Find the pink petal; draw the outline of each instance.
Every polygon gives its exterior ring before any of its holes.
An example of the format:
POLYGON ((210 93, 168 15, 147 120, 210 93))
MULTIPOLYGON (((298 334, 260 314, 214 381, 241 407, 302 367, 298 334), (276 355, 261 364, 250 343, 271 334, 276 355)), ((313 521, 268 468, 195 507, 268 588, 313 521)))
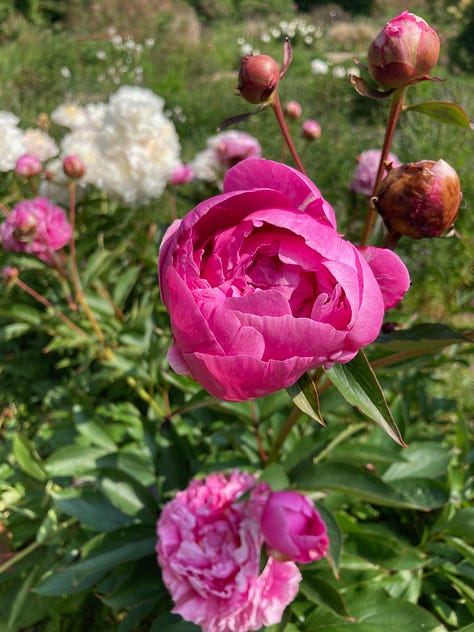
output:
POLYGON ((409 273, 405 265, 395 252, 390 250, 371 246, 367 246, 358 250, 368 263, 380 287, 384 302, 385 310, 394 307, 403 297, 410 286, 410 280, 409 273))

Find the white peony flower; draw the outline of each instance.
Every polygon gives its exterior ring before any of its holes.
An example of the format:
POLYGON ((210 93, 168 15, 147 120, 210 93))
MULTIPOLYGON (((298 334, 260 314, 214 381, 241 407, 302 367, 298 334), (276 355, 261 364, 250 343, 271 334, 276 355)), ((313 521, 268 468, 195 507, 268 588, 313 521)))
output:
POLYGON ((19 120, 14 114, 4 111, 0 111, 0 171, 6 172, 14 169, 17 159, 27 151, 23 142, 24 132, 16 126, 19 120))
POLYGON ((59 153, 59 148, 53 138, 43 131, 39 129, 30 128, 24 132, 23 143, 27 153, 34 155, 42 161, 44 161, 54 157, 59 153))

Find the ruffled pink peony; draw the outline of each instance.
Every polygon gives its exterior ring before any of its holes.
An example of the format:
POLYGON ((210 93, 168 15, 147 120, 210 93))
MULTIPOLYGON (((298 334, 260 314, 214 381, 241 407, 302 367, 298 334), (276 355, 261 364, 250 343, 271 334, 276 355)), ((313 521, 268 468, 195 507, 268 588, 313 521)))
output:
POLYGON ((38 197, 32 200, 25 200, 17 204, 0 227, 0 241, 5 250, 30 253, 47 263, 52 263, 53 252, 61 248, 68 243, 72 235, 71 227, 63 209, 55 205, 47 198, 38 197))
POLYGON ((267 544, 269 553, 278 559, 288 559, 302 563, 308 563, 320 559, 326 555, 329 543, 324 522, 308 497, 296 492, 284 490, 272 493, 268 499, 261 518, 261 525, 263 536, 267 544))
MULTIPOLYGON (((354 172, 352 181, 349 185, 349 189, 360 194, 369 196, 373 195, 373 190, 375 183, 381 154, 381 150, 377 149, 370 149, 358 155, 356 159, 358 164, 354 172)), ((392 169, 401 165, 397 156, 393 153, 389 153, 386 163, 391 164, 392 169)), ((386 175, 386 169, 383 174, 386 175)))
POLYGON ((230 475, 212 474, 205 481, 193 480, 187 489, 178 493, 174 499, 165 505, 157 524, 158 541, 157 545, 158 561, 161 567, 163 580, 174 601, 174 612, 200 626, 204 632, 246 632, 280 622, 284 608, 297 596, 301 573, 293 562, 278 562, 270 557, 260 573, 260 558, 263 542, 260 526, 260 518, 269 490, 266 484, 259 484, 250 493, 248 500, 243 501, 239 498, 257 482, 254 476, 234 471, 230 475))
POLYGON ((377 270, 382 269, 384 257, 391 267, 390 286, 386 287, 387 277, 376 278, 369 262, 353 245, 337 234, 334 210, 322 197, 318 189, 306 176, 286 165, 262 159, 247 159, 228 171, 224 184, 224 193, 204 201, 182 219, 174 222, 165 235, 160 249, 159 276, 162 299, 170 314, 174 342, 168 353, 169 362, 176 373, 191 375, 212 395, 225 400, 240 401, 260 397, 292 385, 308 370, 351 360, 360 348, 374 341, 380 330, 388 294, 392 306, 401 299, 409 286, 409 275, 402 261, 390 251, 376 248, 377 270))

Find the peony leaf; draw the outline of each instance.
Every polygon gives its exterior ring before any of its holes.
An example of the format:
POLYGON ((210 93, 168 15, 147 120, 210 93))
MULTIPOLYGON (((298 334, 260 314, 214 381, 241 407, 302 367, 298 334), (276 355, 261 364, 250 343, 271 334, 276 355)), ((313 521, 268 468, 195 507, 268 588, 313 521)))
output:
POLYGON ((383 391, 363 351, 361 349, 356 357, 346 364, 336 364, 330 369, 326 371, 326 375, 349 404, 353 405, 383 428, 392 439, 401 446, 406 447, 399 430, 387 404, 383 391))
POLYGON ((323 426, 325 426, 325 423, 321 416, 319 403, 319 399, 316 386, 311 377, 308 373, 305 373, 296 383, 286 389, 296 406, 303 412, 323 426))
POLYGON ((380 91, 372 87, 363 79, 357 75, 353 74, 349 74, 349 79, 356 92, 362 96, 374 99, 382 99, 390 97, 394 90, 380 91))
POLYGON ((405 111, 415 111, 426 115, 440 122, 467 128, 474 130, 474 122, 470 120, 466 112, 457 104, 451 102, 441 101, 429 101, 403 107, 405 111))
POLYGON ((268 107, 268 103, 264 101, 257 109, 253 111, 232 116, 224 120, 221 124, 217 129, 217 133, 221 131, 242 122, 259 113, 268 107))

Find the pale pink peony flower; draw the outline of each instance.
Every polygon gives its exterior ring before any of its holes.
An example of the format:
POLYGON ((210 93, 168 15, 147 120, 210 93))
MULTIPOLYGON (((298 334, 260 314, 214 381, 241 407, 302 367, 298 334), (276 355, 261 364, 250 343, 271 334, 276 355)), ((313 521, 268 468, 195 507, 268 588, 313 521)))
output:
POLYGON ((255 476, 235 471, 228 475, 214 473, 205 479, 192 481, 186 490, 179 492, 174 499, 165 505, 157 524, 158 541, 157 546, 158 561, 162 570, 163 581, 170 592, 174 602, 173 612, 200 626, 203 632, 247 632, 280 622, 284 608, 296 597, 301 575, 294 562, 279 562, 270 557, 260 572, 260 559, 263 541, 260 525, 261 514, 270 489, 265 483, 257 484, 255 476), (241 496, 253 487, 247 500, 241 500, 241 496))
POLYGON ((309 498, 297 492, 284 490, 271 493, 263 511, 261 521, 262 533, 268 547, 269 553, 277 559, 287 559, 302 563, 307 563, 323 558, 327 553, 329 542, 327 535, 325 523, 309 498))
POLYGON ((71 227, 63 209, 55 205, 47 198, 38 197, 32 200, 25 200, 17 204, 9 214, 6 219, 0 226, 0 241, 5 250, 30 253, 47 263, 51 263, 54 251, 58 250, 68 243, 72 235, 71 227))
MULTIPOLYGON (((363 152, 356 157, 357 165, 354 171, 352 180, 348 188, 356 193, 364 195, 371 196, 373 192, 381 154, 381 150, 377 149, 370 149, 363 152)), ((390 164, 394 168, 400 166, 400 162, 397 156, 390 152, 386 162, 390 164)), ((384 169, 384 176, 388 172, 384 169)))
POLYGON ((159 254, 159 278, 162 299, 170 314, 174 340, 167 358, 175 372, 193 377, 212 395, 225 400, 242 401, 263 396, 294 384, 305 372, 320 366, 330 367, 334 362, 347 363, 364 346, 373 342, 379 333, 385 310, 400 301, 409 286, 409 272, 396 254, 376 247, 377 271, 386 259, 392 274, 390 288, 385 285, 386 276, 377 277, 359 249, 341 237, 337 231, 334 211, 308 177, 286 165, 262 159, 246 159, 227 172, 223 193, 201 203, 181 220, 176 220, 164 235, 159 254))
POLYGON ((42 162, 38 157, 31 154, 22 154, 17 160, 15 166, 15 170, 16 174, 22 177, 28 178, 33 177, 39 175, 42 171, 42 162))
POLYGON ((398 88, 428 78, 427 73, 431 71, 437 63, 440 51, 440 39, 436 31, 432 28, 421 18, 405 10, 404 12, 387 23, 370 45, 368 53, 368 69, 372 78, 384 88, 398 88))
POLYGON ((302 107, 299 102, 292 100, 287 103, 284 111, 287 116, 292 119, 296 119, 300 117, 302 113, 302 107))

